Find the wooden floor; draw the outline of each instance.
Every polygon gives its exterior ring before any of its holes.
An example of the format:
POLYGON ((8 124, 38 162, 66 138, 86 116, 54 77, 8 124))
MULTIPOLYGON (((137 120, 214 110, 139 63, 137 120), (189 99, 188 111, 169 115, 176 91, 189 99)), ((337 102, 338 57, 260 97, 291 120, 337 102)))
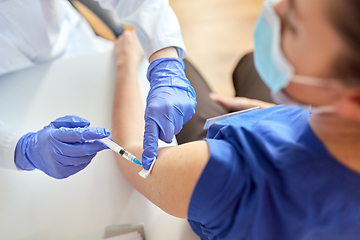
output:
POLYGON ((206 80, 214 92, 225 95, 230 96, 234 95, 231 76, 234 68, 242 56, 253 49, 253 32, 257 17, 261 9, 263 0, 170 0, 170 4, 177 15, 181 25, 183 37, 187 48, 188 53, 187 58, 195 65, 206 80))

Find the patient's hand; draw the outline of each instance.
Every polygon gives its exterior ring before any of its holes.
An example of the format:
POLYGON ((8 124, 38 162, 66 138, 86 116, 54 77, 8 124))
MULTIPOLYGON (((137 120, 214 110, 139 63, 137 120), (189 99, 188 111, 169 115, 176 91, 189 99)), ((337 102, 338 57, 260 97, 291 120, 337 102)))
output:
POLYGON ((241 97, 229 97, 218 95, 214 93, 210 93, 209 96, 213 101, 220 103, 226 107, 230 112, 243 110, 259 106, 261 108, 266 108, 271 107, 276 105, 274 104, 258 100, 241 97))
POLYGON ((127 30, 115 40, 114 46, 116 61, 116 63, 118 70, 132 70, 137 71, 138 66, 141 61, 145 55, 134 30, 127 30))

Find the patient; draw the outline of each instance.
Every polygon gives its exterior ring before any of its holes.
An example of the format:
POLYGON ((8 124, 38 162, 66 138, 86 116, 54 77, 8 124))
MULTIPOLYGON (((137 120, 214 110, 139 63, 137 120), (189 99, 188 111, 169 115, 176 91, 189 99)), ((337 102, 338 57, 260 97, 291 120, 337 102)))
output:
MULTIPOLYGON (((358 6, 357 2, 352 0, 340 1, 283 0, 278 2, 270 1, 265 2, 266 19, 272 19, 281 24, 282 50, 295 69, 295 73, 303 77, 301 82, 295 82, 296 75, 283 89, 283 94, 299 103, 312 104, 318 111, 312 114, 302 108, 278 106, 245 98, 239 99, 221 99, 217 96, 211 96, 216 102, 212 103, 206 93, 206 102, 217 105, 225 113, 230 110, 236 110, 260 104, 264 109, 230 118, 213 124, 207 133, 206 140, 187 142, 186 136, 195 141, 205 135, 202 130, 191 135, 198 127, 184 125, 184 131, 191 133, 178 136, 182 145, 159 149, 157 161, 148 179, 143 179, 137 174, 142 168, 115 155, 120 170, 134 188, 166 212, 174 216, 187 219, 195 232, 203 239, 274 239, 278 240, 299 239, 305 240, 318 239, 360 239, 360 217, 358 209, 360 202, 360 103, 359 72, 353 69, 359 69, 358 44, 348 44, 350 36, 359 39, 358 26, 352 25, 354 21, 342 22, 348 16, 359 16, 358 11, 348 5, 358 6), (343 64, 333 65, 341 57, 343 64), (347 26, 346 31, 341 30, 340 26, 347 26)), ((125 32, 115 43, 117 68, 112 123, 112 139, 141 159, 144 123, 144 107, 141 100, 137 78, 137 68, 143 54, 133 32, 125 32)), ((188 77, 198 94, 198 102, 202 101, 199 95, 200 90, 190 78, 191 65, 186 61, 188 77)), ((271 31, 257 31, 261 34, 271 34, 271 31)), ((198 106, 197 115, 205 110, 198 106)))

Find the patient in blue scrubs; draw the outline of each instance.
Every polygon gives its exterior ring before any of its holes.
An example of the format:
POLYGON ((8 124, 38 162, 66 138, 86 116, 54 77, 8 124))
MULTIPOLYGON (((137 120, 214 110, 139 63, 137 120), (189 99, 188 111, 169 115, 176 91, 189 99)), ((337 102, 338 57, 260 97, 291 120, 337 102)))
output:
POLYGON ((217 123, 211 126, 206 139, 210 152, 210 158, 194 190, 189 206, 188 219, 195 232, 204 239, 331 239, 360 239, 360 215, 357 210, 360 202, 359 188, 360 184, 360 175, 344 166, 332 156, 310 127, 309 122, 310 114, 300 108, 286 108, 278 106, 239 116, 217 123))
MULTIPOLYGON (((236 239, 277 240, 360 240, 360 44, 360 6, 356 0, 283 0, 279 1, 266 1, 256 26, 254 38, 255 42, 254 54, 247 55, 241 60, 234 73, 234 86, 238 97, 230 98, 210 93, 210 89, 193 66, 186 59, 182 68, 196 91, 198 103, 196 113, 177 136, 179 146, 159 149, 157 159, 149 178, 143 179, 137 174, 141 168, 117 156, 117 163, 122 173, 135 188, 152 202, 171 215, 187 219, 197 235, 204 240, 217 239, 232 240, 236 239), (248 108, 260 105, 260 110, 236 116, 213 124, 207 132, 202 129, 206 118, 248 108), (285 104, 275 106, 272 102, 285 104)), ((117 40, 115 48, 118 71, 115 88, 112 131, 114 140, 139 158, 142 152, 143 109, 141 101, 136 100, 139 93, 136 74, 131 70, 139 63, 133 59, 138 48, 132 43, 137 39, 133 34, 127 32, 117 40), (123 111, 134 117, 129 119, 123 117, 123 111), (130 49, 126 53, 119 49, 130 49), (134 101, 126 101, 131 96, 134 101)))

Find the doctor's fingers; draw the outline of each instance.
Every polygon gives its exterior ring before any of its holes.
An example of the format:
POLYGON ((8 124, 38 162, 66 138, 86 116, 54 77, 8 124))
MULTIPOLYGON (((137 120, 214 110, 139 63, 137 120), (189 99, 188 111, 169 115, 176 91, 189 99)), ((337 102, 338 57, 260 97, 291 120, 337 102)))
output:
POLYGON ((182 113, 174 106, 174 112, 171 113, 171 117, 166 115, 162 125, 159 126, 160 130, 159 137, 159 139, 167 143, 171 143, 173 138, 175 134, 178 134, 181 130, 183 126, 184 121, 183 120, 184 117, 182 113))
MULTIPOLYGON (((195 111, 197 103, 195 99, 188 97, 187 98, 183 98, 183 101, 180 103, 174 106, 182 117, 181 120, 182 120, 181 125, 181 126, 187 123, 192 117, 195 113, 195 111)), ((175 134, 179 133, 181 129, 177 129, 175 134)))
POLYGON ((56 147, 55 153, 60 156, 64 156, 68 157, 77 158, 95 155, 96 153, 105 149, 109 148, 102 143, 97 141, 91 141, 93 142, 75 143, 76 144, 63 143, 59 142, 55 143, 56 147))
POLYGON ((67 166, 72 167, 70 166, 75 167, 81 165, 88 165, 91 161, 96 155, 97 154, 93 154, 91 155, 78 157, 68 156, 59 155, 53 156, 53 161, 56 163, 57 167, 65 167, 67 166))
POLYGON ((91 159, 89 162, 82 164, 76 165, 65 165, 59 162, 54 163, 52 167, 54 172, 50 174, 50 175, 47 173, 50 177, 51 176, 57 179, 63 179, 75 174, 80 171, 87 167, 91 161, 91 159))
POLYGON ((50 123, 54 125, 53 126, 57 128, 64 127, 72 128, 81 127, 88 127, 90 124, 91 123, 87 120, 83 118, 73 115, 66 115, 68 116, 60 117, 50 123))
POLYGON ((52 137, 61 142, 70 143, 83 143, 83 142, 92 140, 101 139, 109 136, 110 135, 110 131, 105 128, 98 127, 78 128, 70 128, 62 127, 58 129, 57 129, 51 133, 52 137))
POLYGON ((143 168, 148 171, 152 163, 157 156, 158 150, 158 144, 159 128, 155 121, 151 119, 147 119, 145 125, 145 130, 143 142, 143 148, 144 150, 142 156, 142 162, 143 168))

